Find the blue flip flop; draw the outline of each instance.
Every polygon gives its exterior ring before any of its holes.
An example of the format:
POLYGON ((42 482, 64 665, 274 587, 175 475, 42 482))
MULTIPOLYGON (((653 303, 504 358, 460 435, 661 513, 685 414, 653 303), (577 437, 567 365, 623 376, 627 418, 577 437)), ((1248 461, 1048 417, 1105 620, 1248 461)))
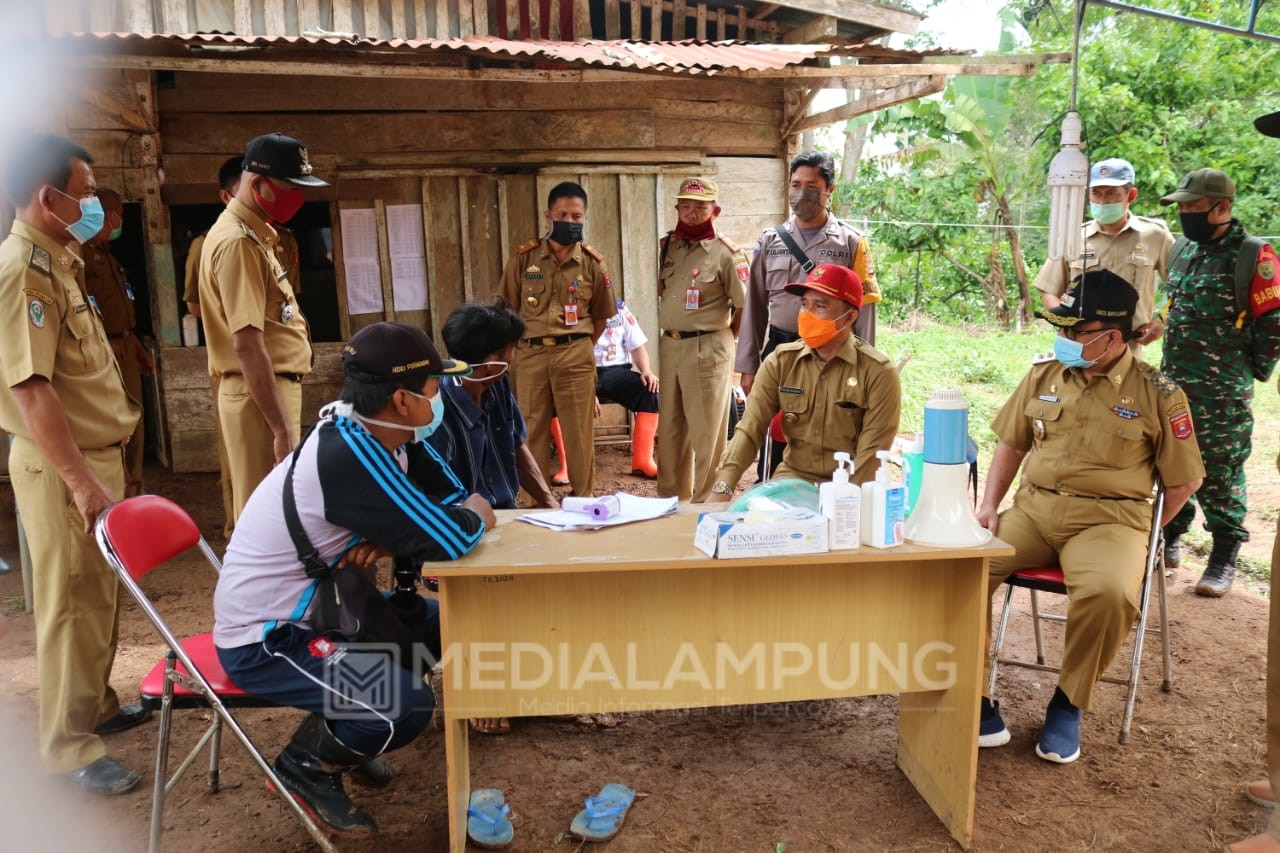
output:
POLYGON ((635 792, 621 784, 609 783, 602 788, 598 796, 590 796, 585 799, 585 808, 575 816, 571 824, 570 831, 573 835, 587 841, 598 842, 607 841, 617 834, 635 797, 635 792))
POLYGON ((475 789, 471 792, 468 811, 467 834, 473 844, 484 849, 503 849, 512 843, 514 832, 512 824, 508 818, 510 810, 500 789, 475 789))

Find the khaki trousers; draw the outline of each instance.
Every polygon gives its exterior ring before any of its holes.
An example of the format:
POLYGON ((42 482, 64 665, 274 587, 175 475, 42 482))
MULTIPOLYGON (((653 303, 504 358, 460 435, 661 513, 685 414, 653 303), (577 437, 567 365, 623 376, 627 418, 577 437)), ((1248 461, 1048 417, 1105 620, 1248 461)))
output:
MULTIPOLYGON (((118 698, 109 682, 117 644, 119 583, 97 548, 94 538, 82 532, 84 523, 67 486, 33 441, 15 436, 10 453, 10 477, 28 541, 32 561, 39 691, 39 745, 44 766, 52 773, 64 773, 79 769, 106 755, 105 745, 92 730, 119 710, 118 698)), ((89 465, 117 500, 124 494, 124 473, 122 448, 82 451, 89 465)))
POLYGON ((517 348, 515 371, 516 396, 526 421, 529 446, 544 477, 550 482, 553 472, 550 468, 551 446, 550 422, 553 417, 559 417, 566 450, 568 473, 574 496, 589 496, 593 494, 595 453, 593 428, 596 375, 593 344, 589 337, 558 346, 535 346, 521 342, 517 348))
POLYGON ((704 502, 707 498, 726 442, 734 350, 733 334, 727 329, 692 338, 676 339, 663 334, 659 342, 660 364, 659 426, 657 493, 660 497, 676 496, 682 501, 704 502))
MULTIPOLYGON (((990 651, 990 602, 1007 576, 1017 569, 1061 565, 1069 599, 1064 646, 1058 685, 1074 705, 1086 710, 1090 708, 1094 685, 1112 661, 1136 620, 1152 513, 1151 505, 1143 501, 1105 500, 1064 496, 1025 486, 1018 491, 1012 508, 1001 514, 996 536, 1015 548, 1015 556, 992 559, 989 572, 986 647, 990 651)), ((989 675, 989 659, 984 684, 989 675)))
POLYGON ((124 460, 126 479, 124 497, 131 497, 142 493, 143 460, 145 449, 145 410, 142 377, 136 346, 134 340, 126 340, 123 357, 118 360, 125 387, 129 396, 138 403, 140 415, 136 428, 125 449, 124 460))
MULTIPOLYGON (((218 415, 227 452, 227 461, 233 490, 234 520, 238 520, 252 492, 275 465, 272 431, 250 395, 246 381, 241 374, 222 375, 218 390, 218 415)), ((276 376, 276 384, 295 440, 300 439, 301 405, 301 382, 276 376)))
MULTIPOLYGON (((1273 586, 1269 615, 1268 643, 1266 728, 1267 732, 1267 760, 1273 792, 1280 791, 1280 607, 1276 603, 1280 596, 1273 586)), ((1278 520, 1276 537, 1274 542, 1271 565, 1273 579, 1280 568, 1280 520, 1278 520)), ((1268 833, 1280 840, 1280 808, 1273 812, 1268 827, 1268 833)))
POLYGON ((220 374, 212 374, 210 379, 213 419, 219 466, 219 484, 221 492, 224 515, 223 537, 229 539, 233 531, 236 514, 227 447, 222 431, 218 400, 221 378, 220 374))

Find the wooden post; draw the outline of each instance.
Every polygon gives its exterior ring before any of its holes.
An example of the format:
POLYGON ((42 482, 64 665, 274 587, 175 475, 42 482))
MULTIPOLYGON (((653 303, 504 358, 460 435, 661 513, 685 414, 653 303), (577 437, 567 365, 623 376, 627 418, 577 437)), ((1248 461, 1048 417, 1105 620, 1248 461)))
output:
POLYGON ((364 22, 362 35, 367 37, 376 39, 381 37, 380 12, 380 3, 376 0, 364 0, 363 4, 364 22))
POLYGON ((589 0, 574 0, 573 11, 573 40, 578 41, 591 39, 593 34, 589 0))
POLYGON ((642 9, 640 0, 630 0, 629 6, 630 20, 630 31, 629 38, 636 41, 643 40, 642 31, 642 9))
POLYGON ((745 6, 737 6, 737 19, 735 39, 741 41, 749 40, 748 31, 748 23, 747 12, 745 6))
POLYGON ((386 203, 381 199, 375 200, 376 223, 380 270, 380 277, 383 295, 383 319, 390 321, 396 320, 396 311, 395 307, 386 213, 386 203))
POLYGON ((344 33, 354 32, 354 20, 353 9, 350 0, 347 2, 332 3, 333 27, 333 32, 344 33))
POLYGON ((719 8, 716 14, 716 29, 715 40, 727 40, 726 30, 727 31, 726 23, 727 17, 725 8, 719 8))
POLYGON ((436 20, 435 18, 436 30, 435 37, 438 39, 447 39, 451 37, 450 18, 448 0, 435 0, 436 20))
POLYGON ((427 0, 413 0, 414 12, 414 39, 423 40, 430 38, 431 34, 428 28, 427 9, 427 0))
MULTIPOLYGON (((236 34, 243 36, 254 35, 252 13, 252 8, 250 0, 234 0, 233 7, 233 20, 236 34)), ((136 29, 133 32, 144 32, 136 29)))
MULTIPOLYGON (((521 17, 520 0, 506 0, 505 8, 506 14, 506 38, 510 40, 519 40, 522 38, 521 29, 521 17)), ((536 35, 531 35, 532 38, 536 38, 536 35)))
POLYGON ((189 21, 187 3, 183 0, 164 0, 163 7, 163 18, 162 31, 170 33, 188 33, 192 31, 189 21))
POLYGON ((426 285, 432 340, 439 343, 443 341, 441 332, 443 321, 440 309, 439 279, 436 274, 436 261, 431 232, 431 210, 430 179, 424 178, 420 180, 424 233, 424 258, 427 280, 426 285))
POLYGON ((459 36, 463 38, 469 37, 475 34, 474 26, 473 9, 474 5, 481 2, 485 2, 485 0, 458 0, 458 14, 459 36))
POLYGON ((605 35, 608 40, 617 40, 621 38, 621 15, 620 4, 621 0, 605 0, 605 35))
POLYGON ((697 5, 696 18, 696 38, 701 41, 705 41, 707 37, 707 8, 704 2, 697 5))
POLYGON ((655 41, 659 41, 663 40, 662 16, 663 11, 662 0, 649 0, 650 6, 650 33, 649 40, 655 41))
POLYGON ((391 7, 391 37, 398 39, 408 39, 408 21, 406 15, 405 0, 393 0, 391 7))
POLYGON ((264 34, 271 36, 287 35, 284 0, 264 0, 264 34))
POLYGON ((490 35, 490 28, 488 16, 488 4, 487 0, 473 0, 472 7, 473 13, 474 35, 490 35))
POLYGON ((684 40, 687 36, 686 5, 685 0, 673 0, 671 38, 672 41, 684 40))
POLYGON ((347 289, 341 220, 342 203, 336 200, 330 201, 330 219, 332 230, 332 241, 334 256, 335 287, 338 304, 338 313, 341 339, 346 342, 351 336, 352 332, 347 289))

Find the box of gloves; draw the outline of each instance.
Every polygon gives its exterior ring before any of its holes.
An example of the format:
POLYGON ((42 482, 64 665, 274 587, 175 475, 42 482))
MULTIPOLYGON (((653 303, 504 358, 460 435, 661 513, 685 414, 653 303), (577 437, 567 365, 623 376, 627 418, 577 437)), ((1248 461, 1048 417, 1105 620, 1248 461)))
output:
POLYGON ((781 512, 724 512, 704 513, 700 514, 695 536, 695 547, 710 557, 728 559, 822 553, 829 550, 829 522, 823 515, 801 509, 789 509, 781 512))

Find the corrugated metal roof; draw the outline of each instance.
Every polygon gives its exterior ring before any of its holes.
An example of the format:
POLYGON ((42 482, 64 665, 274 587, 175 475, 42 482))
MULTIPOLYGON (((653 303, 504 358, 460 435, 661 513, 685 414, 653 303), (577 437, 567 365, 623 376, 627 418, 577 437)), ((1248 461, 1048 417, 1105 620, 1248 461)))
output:
POLYGON ((911 51, 890 49, 880 45, 802 45, 690 40, 660 42, 587 40, 578 42, 506 40, 491 36, 422 40, 345 38, 338 34, 319 36, 245 36, 210 33, 186 34, 74 33, 56 38, 97 44, 115 53, 153 55, 189 55, 234 50, 271 52, 274 47, 296 55, 295 49, 313 47, 323 52, 368 57, 374 55, 411 59, 427 53, 450 54, 544 65, 551 63, 630 70, 709 75, 729 71, 767 72, 800 65, 825 55, 913 63, 925 56, 956 53, 948 50, 911 51))

